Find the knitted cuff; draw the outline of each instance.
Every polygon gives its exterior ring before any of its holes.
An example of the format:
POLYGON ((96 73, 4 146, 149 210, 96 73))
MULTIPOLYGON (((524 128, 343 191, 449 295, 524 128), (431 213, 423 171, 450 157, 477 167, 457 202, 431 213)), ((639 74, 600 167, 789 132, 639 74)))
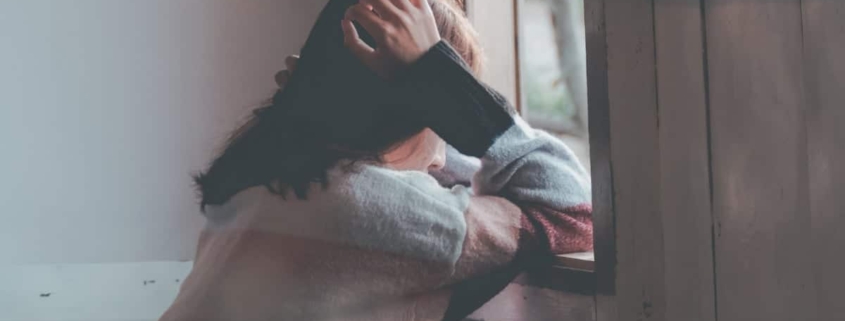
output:
POLYGON ((427 125, 448 143, 465 155, 482 157, 498 137, 513 125, 512 109, 505 98, 476 79, 463 60, 446 41, 440 41, 406 71, 399 80, 410 100, 416 117, 422 117, 427 125))

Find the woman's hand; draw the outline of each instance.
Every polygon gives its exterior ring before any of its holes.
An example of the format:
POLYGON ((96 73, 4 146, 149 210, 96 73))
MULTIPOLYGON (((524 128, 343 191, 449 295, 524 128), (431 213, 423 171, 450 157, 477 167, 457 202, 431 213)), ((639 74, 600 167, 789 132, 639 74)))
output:
POLYGON ((427 0, 360 0, 359 4, 351 6, 347 11, 342 23, 346 46, 366 65, 382 77, 389 78, 399 69, 409 66, 415 62, 441 40, 432 10, 427 0), (363 41, 356 30, 353 21, 357 22, 375 39, 377 48, 372 48, 363 41))
POLYGON ((297 63, 300 57, 296 55, 292 55, 287 57, 286 57, 285 61, 286 69, 278 72, 275 76, 275 80, 280 89, 284 89, 284 88, 291 77, 296 68, 297 63))

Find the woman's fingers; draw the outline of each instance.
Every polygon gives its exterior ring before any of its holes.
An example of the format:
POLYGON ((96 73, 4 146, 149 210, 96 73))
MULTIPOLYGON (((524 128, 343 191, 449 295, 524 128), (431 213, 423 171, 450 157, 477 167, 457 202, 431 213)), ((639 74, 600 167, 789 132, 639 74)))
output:
POLYGON ((376 51, 363 41, 360 37, 352 21, 353 20, 345 19, 342 22, 342 27, 344 34, 344 42, 346 46, 352 53, 366 64, 370 64, 376 51))
POLYGON ((347 47, 363 62, 379 75, 389 79, 392 74, 399 68, 413 63, 440 40, 435 19, 428 4, 428 0, 360 0, 358 4, 350 6, 342 23, 347 47), (374 49, 361 40, 352 21, 358 22, 375 40, 379 49, 374 49), (381 9, 382 16, 376 14, 381 9), (398 15, 392 18, 389 13, 398 15))
POLYGON ((402 11, 389 0, 360 0, 359 4, 371 6, 378 15, 385 20, 390 21, 401 21, 402 11))
POLYGON ((397 8, 403 11, 407 11, 411 6, 411 2, 410 4, 409 0, 390 0, 397 8))
POLYGON ((277 84, 280 89, 284 89, 287 84, 289 80, 291 75, 290 71, 286 70, 283 70, 278 72, 275 76, 275 80, 277 84))
POLYGON ((286 67, 289 72, 291 73, 295 71, 299 58, 300 57, 296 55, 293 55, 286 57, 285 62, 286 67))
POLYGON ((287 84, 292 76, 292 74, 295 70, 300 56, 294 55, 290 56, 286 57, 285 61, 286 69, 278 72, 275 76, 275 80, 277 84, 280 89, 284 89, 287 84))
POLYGON ((358 22, 368 33, 377 39, 382 39, 385 32, 385 21, 376 15, 376 13, 370 10, 364 5, 359 4, 349 7, 346 13, 346 19, 358 22))

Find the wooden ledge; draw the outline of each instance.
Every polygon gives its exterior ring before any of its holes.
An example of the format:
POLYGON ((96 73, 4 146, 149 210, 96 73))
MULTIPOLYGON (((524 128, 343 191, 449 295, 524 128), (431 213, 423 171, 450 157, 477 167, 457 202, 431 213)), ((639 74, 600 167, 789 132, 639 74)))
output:
POLYGON ((557 256, 556 264, 523 274, 516 279, 514 283, 527 286, 557 290, 565 292, 593 296, 596 292, 596 282, 594 270, 595 266, 594 255, 592 251, 588 253, 577 253, 557 256))
POLYGON ((594 252, 585 252, 581 253, 576 253, 560 255, 557 256, 555 267, 574 269, 592 272, 595 271, 595 257, 594 252))

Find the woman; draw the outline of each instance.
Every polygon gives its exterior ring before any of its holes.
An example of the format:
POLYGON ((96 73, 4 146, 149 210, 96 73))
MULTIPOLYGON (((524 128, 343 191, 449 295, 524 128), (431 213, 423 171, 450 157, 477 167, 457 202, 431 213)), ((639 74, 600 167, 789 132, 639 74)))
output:
POLYGON ((236 132, 226 149, 197 180, 208 223, 200 238, 194 268, 164 320, 461 320, 504 287, 517 273, 555 253, 591 250, 590 192, 587 175, 569 150, 551 136, 533 129, 512 112, 503 98, 472 76, 480 63, 478 47, 470 26, 455 4, 446 0, 331 0, 321 14, 303 50, 295 72, 283 90, 245 126, 236 132), (482 166, 472 179, 472 188, 459 185, 447 190, 426 172, 444 167, 446 142, 465 155, 480 157, 482 166))

